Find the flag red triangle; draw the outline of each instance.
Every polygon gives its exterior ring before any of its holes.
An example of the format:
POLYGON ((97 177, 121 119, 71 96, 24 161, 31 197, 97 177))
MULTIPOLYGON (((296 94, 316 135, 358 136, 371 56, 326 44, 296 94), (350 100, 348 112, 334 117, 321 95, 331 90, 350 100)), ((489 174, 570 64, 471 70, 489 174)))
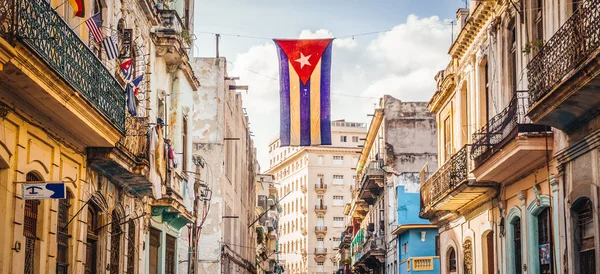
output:
POLYGON ((290 63, 298 75, 303 84, 306 84, 312 74, 324 51, 333 39, 296 40, 279 40, 275 39, 274 41, 283 51, 286 55, 290 63))

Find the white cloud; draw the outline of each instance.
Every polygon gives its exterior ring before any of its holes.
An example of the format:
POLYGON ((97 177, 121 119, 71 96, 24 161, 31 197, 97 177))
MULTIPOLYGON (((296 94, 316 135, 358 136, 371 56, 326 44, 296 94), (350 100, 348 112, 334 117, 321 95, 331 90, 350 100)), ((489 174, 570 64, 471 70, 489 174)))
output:
MULTIPOLYGON (((447 51, 451 41, 451 27, 448 21, 442 21, 436 16, 421 18, 410 14, 405 23, 395 26, 390 31, 374 36, 366 36, 334 40, 334 48, 332 66, 332 118, 364 122, 368 122, 367 113, 371 113, 375 104, 382 95, 388 94, 405 101, 428 101, 435 90, 434 74, 446 66, 449 59, 447 51)), ((248 112, 262 170, 268 169, 268 142, 278 135, 279 127, 279 87, 278 76, 278 66, 276 48, 271 42, 251 47, 246 53, 238 54, 229 75, 242 77, 239 83, 249 85, 249 93, 244 95, 244 104, 248 112)), ((303 39, 335 37, 329 30, 320 29, 315 31, 303 30, 298 37, 303 39)))

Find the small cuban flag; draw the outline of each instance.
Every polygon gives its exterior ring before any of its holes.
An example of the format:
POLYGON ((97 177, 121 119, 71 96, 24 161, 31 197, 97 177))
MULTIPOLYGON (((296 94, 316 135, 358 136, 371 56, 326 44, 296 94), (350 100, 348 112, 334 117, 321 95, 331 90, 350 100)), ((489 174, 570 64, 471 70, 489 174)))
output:
POLYGON ((134 90, 134 95, 138 95, 139 91, 139 86, 141 83, 143 79, 143 74, 132 80, 132 83, 135 89, 134 90))
POLYGON ((332 49, 332 39, 296 40, 285 40, 275 39, 274 41, 277 47, 280 66, 280 146, 302 146, 331 145, 330 98, 331 63, 332 49))
POLYGON ((133 74, 132 59, 129 59, 124 62, 120 64, 120 68, 122 73, 123 79, 123 80, 127 82, 131 81, 133 74))

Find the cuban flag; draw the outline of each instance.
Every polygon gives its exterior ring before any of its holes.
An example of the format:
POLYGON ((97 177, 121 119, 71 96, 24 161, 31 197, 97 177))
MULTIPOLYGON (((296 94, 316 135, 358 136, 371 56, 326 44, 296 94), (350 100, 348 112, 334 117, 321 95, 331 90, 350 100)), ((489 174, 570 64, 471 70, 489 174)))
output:
POLYGON ((143 74, 132 80, 132 85, 133 85, 135 89, 134 90, 134 95, 138 95, 139 93, 139 85, 141 84, 144 75, 143 74))
POLYGON ((298 40, 283 40, 275 39, 279 57, 280 69, 280 146, 302 146, 331 145, 330 102, 330 94, 332 39, 298 40))
POLYGON ((128 60, 120 64, 120 68, 122 73, 123 79, 124 80, 127 82, 131 81, 133 74, 132 59, 128 59, 128 60))

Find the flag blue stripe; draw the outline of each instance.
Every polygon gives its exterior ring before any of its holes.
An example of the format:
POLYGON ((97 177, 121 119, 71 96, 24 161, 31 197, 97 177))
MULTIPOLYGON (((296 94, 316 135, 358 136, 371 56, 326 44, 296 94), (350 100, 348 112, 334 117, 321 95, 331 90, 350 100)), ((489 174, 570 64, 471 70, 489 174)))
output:
POLYGON ((280 64, 279 63, 280 71, 280 120, 280 146, 290 146, 290 92, 289 69, 289 64, 288 59, 284 51, 277 45, 280 64))
POLYGON ((311 146, 310 111, 311 113, 310 104, 310 78, 305 85, 300 80, 300 134, 300 146, 311 146))
POLYGON ((331 67, 332 45, 334 43, 330 43, 325 50, 322 55, 321 60, 321 73, 320 96, 321 94, 320 102, 321 106, 320 107, 321 121, 320 125, 321 129, 321 145, 332 145, 331 139, 330 98, 331 67))

